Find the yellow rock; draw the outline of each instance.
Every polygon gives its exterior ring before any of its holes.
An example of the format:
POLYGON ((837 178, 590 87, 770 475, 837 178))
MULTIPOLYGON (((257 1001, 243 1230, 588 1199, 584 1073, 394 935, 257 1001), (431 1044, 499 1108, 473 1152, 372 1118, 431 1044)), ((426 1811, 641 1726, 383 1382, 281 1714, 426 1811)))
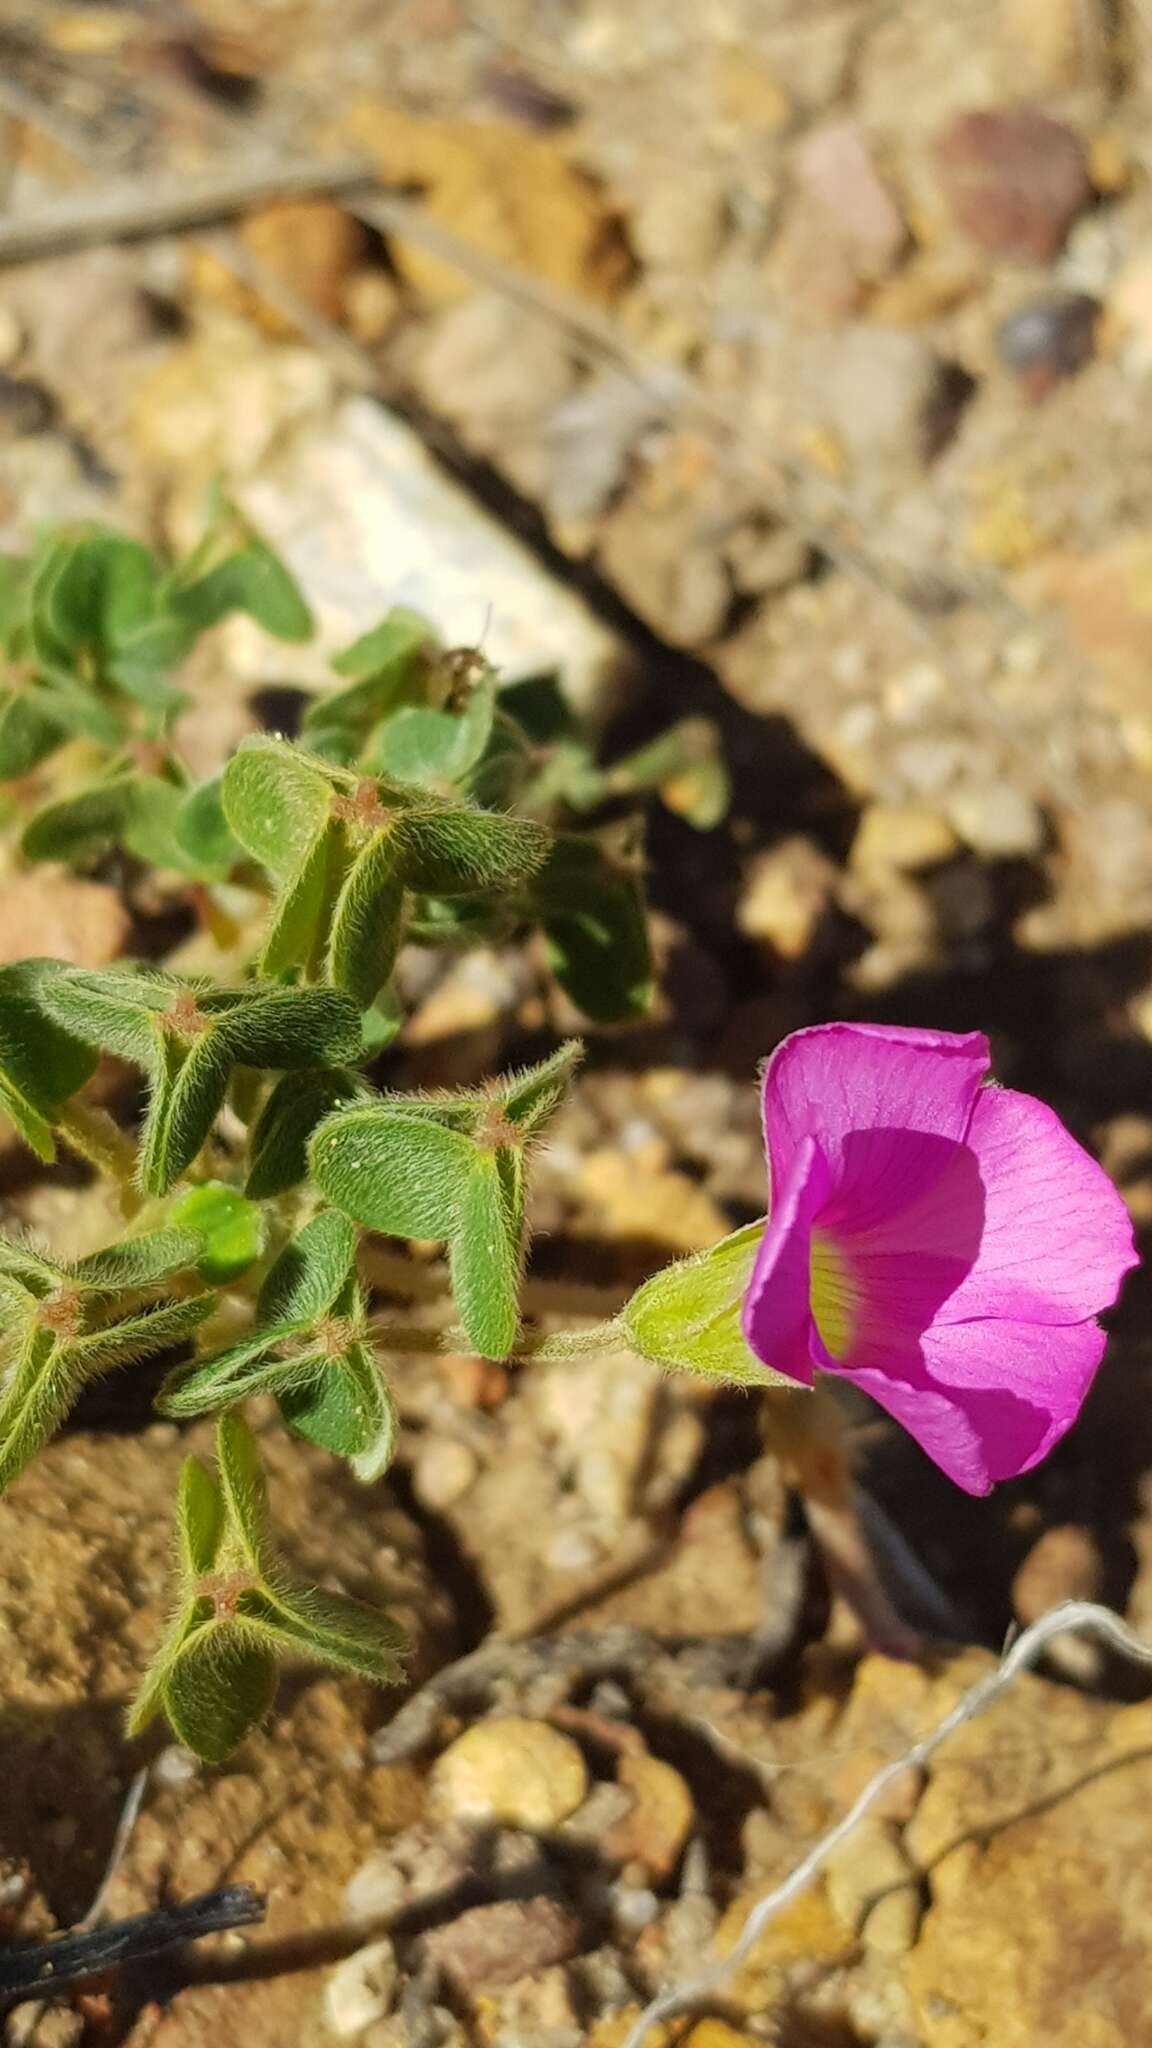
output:
POLYGON ((920 1869, 930 1872, 933 1902, 902 1974, 927 2048, 1130 2048, 1147 2037, 1152 1877, 1145 1841, 1152 1788, 1152 1704, 1123 1709, 1026 1675, 985 1715, 956 1732, 936 1766, 904 1842, 920 1869))
POLYGON ((576 1743, 547 1723, 509 1715, 478 1722, 448 1748, 437 1761, 431 1776, 432 1795, 441 1811, 457 1819, 504 1822, 530 1829, 549 1829, 566 1819, 584 1801, 588 1779, 583 1756, 576 1743))
POLYGON ((1043 538, 1035 526, 1025 492, 1020 484, 1010 479, 992 478, 984 480, 984 506, 969 526, 967 536, 968 550, 975 558, 1005 568, 1019 567, 1033 559, 1040 550, 1043 538))
POLYGON ((926 805, 917 803, 899 804, 874 803, 865 810, 851 850, 851 866, 861 872, 881 870, 913 872, 949 858, 957 850, 957 837, 947 819, 926 805))
POLYGON ((126 43, 140 39, 142 21, 135 9, 125 6, 97 6, 62 8, 51 13, 41 29, 45 39, 54 49, 71 56, 101 56, 121 50, 126 43))
POLYGON ((665 1881, 675 1869, 695 1820, 695 1806, 686 1781, 674 1767, 648 1754, 625 1754, 618 1765, 617 1782, 634 1797, 632 1809, 610 1827, 603 1846, 609 1857, 622 1863, 639 1862, 656 1883, 665 1881))
POLYGON ((831 904, 838 873, 835 866, 810 839, 798 834, 754 858, 737 910, 737 923, 748 936, 768 942, 785 959, 798 959, 808 949, 831 904))
MULTIPOLYGON (((618 217, 594 182, 569 163, 555 141, 499 119, 481 123, 417 115, 399 107, 370 101, 353 108, 340 124, 340 140, 363 147, 375 160, 382 178, 390 185, 420 189, 426 214, 485 255, 526 267, 557 285, 606 302, 615 298, 629 279, 630 260, 618 217)), ((474 287, 466 272, 414 243, 396 237, 392 247, 398 268, 428 297, 443 303, 466 296, 474 287)))

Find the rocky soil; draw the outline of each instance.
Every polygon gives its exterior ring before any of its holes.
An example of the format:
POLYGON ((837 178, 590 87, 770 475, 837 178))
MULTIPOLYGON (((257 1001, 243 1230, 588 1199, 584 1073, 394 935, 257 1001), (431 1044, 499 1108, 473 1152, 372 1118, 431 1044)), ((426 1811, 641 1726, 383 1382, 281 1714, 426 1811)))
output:
MULTIPOLYGON (((0 271, 0 547, 22 546, 47 519, 96 517, 183 542, 219 474, 295 563, 332 647, 399 598, 518 673, 555 662, 611 756, 688 713, 716 722, 734 783, 730 816, 700 832, 671 788, 648 822, 661 992, 643 1029, 590 1035, 589 1072, 540 1163, 533 1301, 543 1315, 605 1314, 669 1254, 705 1245, 764 1206, 754 1068, 788 1029, 835 1014, 989 1030, 1000 1077, 1049 1098, 1113 1171, 1141 1229, 1152 1219, 1152 27, 1140 0, 723 0, 388 0, 193 0, 181 9, 3 0, 0 98, 8 195, 19 213, 125 174, 135 182, 359 150, 419 212, 416 228, 370 226, 327 197, 252 210, 230 230, 93 247, 0 271)), ((0 1503, 0 1933, 17 1939, 75 1922, 92 1899, 133 1770, 151 1763, 146 1802, 106 1902, 118 1914, 240 1878, 268 1893, 268 1924, 4 2023, 12 2044, 297 2048, 617 2048, 648 1997, 697 1968, 860 1789, 986 1670, 1008 1627, 1071 1595, 1103 1598, 1152 1631, 1152 1447, 1146 1279, 1134 1279, 1087 1416, 1047 1467, 981 1503, 961 1499, 875 1411, 851 1411, 861 1479, 897 1582, 925 1572, 962 1645, 921 1670, 867 1654, 827 1589, 747 1400, 665 1381, 626 1358, 517 1374, 457 1357, 397 1365, 403 1440, 396 1474, 366 1494, 269 1429, 276 1518, 294 1561, 324 1583, 395 1604, 414 1638, 412 1685, 471 1660, 407 1712, 352 1685, 290 1673, 269 1727, 215 1773, 174 1747, 123 1742, 121 1712, 165 1613, 170 1490, 184 1445, 130 1400, 96 1406, 0 1503)), ((1128 2048, 1141 2038, 1152 1949, 1147 1846, 1152 1709, 1134 1673, 1067 1645, 870 1817, 709 2006, 651 2037, 669 2048, 1128 2048)), ((484 1074, 573 1020, 528 952, 410 965, 415 1018, 391 1064, 396 1083, 447 1084, 484 1074)), ((0 888, 0 960, 46 950, 90 964, 187 943, 187 907, 113 866, 88 879, 9 865, 0 888)), ((215 764, 323 661, 227 627, 198 667, 181 743, 197 770, 215 764)), ((2 1153, 4 1220, 82 1252, 106 1219, 78 1173, 38 1179, 11 1147, 2 1153)))

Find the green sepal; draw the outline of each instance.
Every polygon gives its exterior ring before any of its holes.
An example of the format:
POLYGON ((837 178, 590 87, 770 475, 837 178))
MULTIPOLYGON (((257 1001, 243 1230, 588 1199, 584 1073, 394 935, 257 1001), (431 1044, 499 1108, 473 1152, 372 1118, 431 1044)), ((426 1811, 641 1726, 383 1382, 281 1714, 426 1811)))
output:
POLYGON ((737 1231, 705 1251, 661 1269, 635 1293, 620 1317, 632 1350, 655 1364, 729 1383, 761 1388, 772 1384, 793 1386, 795 1382, 763 1365, 748 1346, 741 1330, 741 1309, 765 1225, 762 1220, 737 1231))

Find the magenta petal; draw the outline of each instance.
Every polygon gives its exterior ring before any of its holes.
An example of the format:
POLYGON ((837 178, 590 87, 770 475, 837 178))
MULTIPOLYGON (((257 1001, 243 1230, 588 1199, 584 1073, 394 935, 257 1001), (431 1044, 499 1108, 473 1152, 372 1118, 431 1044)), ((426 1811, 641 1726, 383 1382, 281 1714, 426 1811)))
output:
POLYGON ((991 1320, 935 1327, 922 1341, 923 1359, 907 1359, 891 1373, 878 1368, 854 1369, 849 1376, 897 1420, 956 1484, 974 1495, 1036 1466, 1075 1421, 1101 1359, 1106 1341, 1104 1332, 1092 1321, 1059 1327, 991 1320))
POLYGON ((941 1308, 941 1319, 948 1323, 989 1316, 1025 1319, 1044 1324, 1078 1323, 1113 1304, 1125 1274, 1137 1261, 1131 1222, 1125 1204, 1104 1171, 1074 1139, 1047 1104, 1013 1090, 982 1090, 973 1112, 966 1142, 977 1162, 985 1203, 978 1252, 968 1275, 941 1308))
POLYGON ((794 1153, 790 1175, 779 1190, 762 1239, 743 1304, 742 1326, 747 1343, 763 1364, 803 1384, 811 1385, 814 1377, 813 1338, 810 1286, 812 1220, 827 1198, 830 1184, 827 1164, 814 1139, 805 1138, 794 1153))
MULTIPOLYGON (((816 1134, 835 1183, 841 1182, 846 1138, 862 1132, 898 1140, 913 1131, 956 1141, 964 1137, 991 1053, 983 1033, 959 1034, 837 1022, 797 1032, 783 1042, 766 1067, 763 1096, 764 1126, 773 1190, 784 1184, 799 1144, 809 1135, 816 1134)), ((893 1177, 903 1171, 903 1159, 893 1162, 893 1177)), ((870 1165, 874 1174, 879 1158, 874 1150, 870 1165)))

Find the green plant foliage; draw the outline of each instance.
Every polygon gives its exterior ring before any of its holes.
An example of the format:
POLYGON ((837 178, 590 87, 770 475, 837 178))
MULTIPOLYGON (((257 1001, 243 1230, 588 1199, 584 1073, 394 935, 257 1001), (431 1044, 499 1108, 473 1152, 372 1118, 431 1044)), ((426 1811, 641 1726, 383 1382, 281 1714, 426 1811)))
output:
POLYGON ((514 1349, 519 1327, 518 1292, 526 1249, 524 1189, 528 1148, 562 1101, 579 1057, 579 1047, 569 1043, 541 1065, 506 1077, 483 1090, 442 1096, 388 1095, 336 1110, 318 1127, 310 1146, 310 1171, 331 1204, 361 1225, 393 1236, 447 1241, 449 1247, 453 1292, 467 1342, 482 1355, 499 1359, 514 1349))
POLYGON ((257 1302, 254 1328, 242 1342, 203 1358, 174 1375, 160 1397, 161 1411, 178 1418, 212 1412, 260 1392, 273 1393, 291 1429, 348 1460, 355 1475, 366 1482, 377 1478, 391 1460, 396 1434, 395 1408, 367 1338, 365 1303, 355 1272, 357 1230, 343 1215, 322 1210, 284 1249, 266 1277, 257 1302))
MULTIPOLYGON (((133 1711, 133 1729, 160 1713, 199 1756, 219 1763, 270 1707, 278 1660, 303 1657, 391 1684, 400 1675, 398 1631, 338 1596, 295 1585, 275 1554, 257 1451, 240 1411, 251 1396, 270 1398, 293 1435, 343 1460, 356 1480, 375 1483, 395 1455, 398 1421, 382 1360, 442 1343, 528 1361, 542 1340, 520 1322, 533 1151, 571 1086, 582 1049, 574 1042, 481 1086, 427 1094, 389 1088, 386 1055, 404 1032, 413 991, 441 969, 412 950, 523 946, 595 1025, 623 1025, 643 1015, 654 984, 643 901, 642 806, 658 799, 704 830, 724 813, 728 785, 712 725, 683 719, 636 752, 605 764, 552 677, 505 685, 480 649, 446 646, 428 620, 397 607, 333 660, 333 685, 304 702, 299 740, 254 732, 204 780, 181 757, 182 668, 202 635, 237 611, 283 642, 307 638, 313 622, 294 580, 236 505, 215 493, 201 541, 177 562, 98 523, 56 529, 24 557, 0 558, 0 778, 10 782, 0 818, 14 862, 53 861, 122 881, 145 949, 179 935, 180 955, 92 970, 39 959, 0 968, 0 1108, 38 1158, 50 1162, 58 1141, 114 1183, 125 1232, 89 1258, 62 1265, 35 1246, 0 1238, 0 1486, 25 1466, 96 1376, 174 1351, 157 1405, 176 1421, 217 1418, 216 1471, 190 1459, 180 1485, 177 1613, 133 1711), (359 1274, 362 1231, 443 1244, 455 1318, 381 1328, 359 1274), (219 974, 174 972, 178 958, 226 962, 219 974)), ((665 1365, 762 1385, 739 1337, 739 1300, 751 1252, 744 1235, 648 1283, 608 1334, 665 1365)))
POLYGON ((577 1008, 599 1023, 615 1023, 642 1016, 652 1001, 653 973, 637 853, 631 844, 614 851, 596 838, 569 834, 557 838, 547 861, 531 885, 529 901, 545 932, 552 971, 577 1008))
POLYGON ((79 1261, 61 1264, 28 1245, 0 1239, 0 1469, 0 1490, 9 1484, 56 1432, 86 1384, 113 1368, 154 1356, 182 1343, 213 1309, 212 1294, 150 1302, 146 1297, 199 1259, 205 1242, 196 1231, 171 1229, 130 1238, 79 1261))
POLYGON ((203 1250, 197 1262, 198 1273, 207 1283, 219 1285, 233 1280, 253 1266, 264 1250, 265 1222, 262 1207, 221 1181, 207 1181, 190 1189, 173 1204, 169 1213, 173 1224, 196 1231, 203 1238, 203 1250))
POLYGON ((55 1158, 53 1131, 64 1105, 83 1087, 96 1068, 96 1056, 91 1047, 53 1016, 44 992, 62 971, 56 962, 31 960, 0 968, 0 1108, 35 1154, 48 1163, 55 1158))
POLYGON ((143 1191, 163 1195, 200 1152, 222 1107, 236 1067, 285 1070, 343 1066, 357 1058, 361 1048, 358 1009, 345 995, 330 989, 299 989, 256 983, 233 989, 194 986, 155 972, 91 971, 65 970, 43 986, 48 1012, 79 1040, 110 1051, 142 1068, 149 1082, 149 1102, 141 1134, 138 1175, 143 1191))
POLYGON ((305 1659, 385 1685, 400 1682, 405 1638, 393 1622, 340 1595, 296 1584, 278 1560, 269 1525, 266 1492, 254 1439, 238 1415, 226 1413, 217 1425, 217 1472, 215 1478, 193 1457, 184 1466, 178 1505, 180 1601, 173 1623, 151 1666, 129 1716, 128 1733, 135 1735, 163 1711, 179 1739, 208 1764, 222 1763, 271 1706, 278 1658, 305 1659))

